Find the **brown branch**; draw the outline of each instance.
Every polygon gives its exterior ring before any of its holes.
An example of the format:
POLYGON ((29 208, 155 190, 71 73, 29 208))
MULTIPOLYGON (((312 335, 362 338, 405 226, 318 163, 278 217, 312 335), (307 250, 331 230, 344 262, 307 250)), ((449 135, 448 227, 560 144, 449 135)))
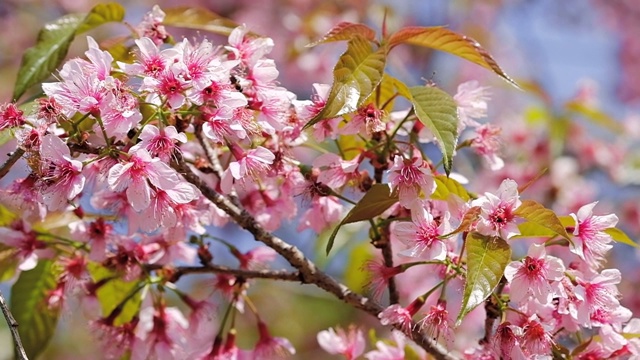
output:
MULTIPOLYGON (((267 279, 287 281, 300 281, 300 275, 298 271, 275 270, 248 270, 231 268, 218 265, 208 264, 203 266, 186 266, 176 267, 172 276, 172 281, 176 281, 184 275, 192 274, 217 273, 232 275, 239 278, 250 279, 258 278, 261 279, 267 279)), ((153 270, 157 270, 162 268, 162 266, 150 265, 146 269, 153 270)))
POLYGON ((25 151, 21 148, 17 148, 9 157, 5 163, 0 167, 0 179, 7 175, 7 174, 15 163, 21 158, 25 151))
POLYGON ((20 336, 18 332, 18 324, 7 306, 4 297, 0 291, 0 307, 3 313, 10 330, 12 337, 14 345, 15 353, 16 358, 20 360, 28 360, 26 353, 21 341, 20 336))
MULTIPOLYGON (((268 232, 245 210, 234 204, 224 196, 213 190, 196 175, 191 170, 185 162, 179 158, 177 162, 172 162, 172 166, 189 182, 198 187, 204 196, 229 215, 238 225, 251 233, 255 239, 272 248, 288 261, 291 265, 299 271, 299 280, 303 283, 313 284, 335 296, 342 301, 376 317, 383 309, 380 305, 352 291, 346 286, 340 283, 317 268, 299 249, 268 232)), ((446 349, 436 342, 432 341, 419 327, 412 323, 412 334, 413 340, 434 357, 439 360, 453 360, 458 358, 450 355, 446 349)))

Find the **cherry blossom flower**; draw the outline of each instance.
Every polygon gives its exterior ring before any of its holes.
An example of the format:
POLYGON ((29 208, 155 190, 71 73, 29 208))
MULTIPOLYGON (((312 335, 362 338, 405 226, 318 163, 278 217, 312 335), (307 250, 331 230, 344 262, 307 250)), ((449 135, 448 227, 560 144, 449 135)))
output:
POLYGON ((310 208, 301 216, 299 225, 296 230, 300 231, 307 229, 311 229, 317 233, 320 233, 336 222, 340 220, 342 213, 343 206, 335 196, 317 196, 312 199, 310 208))
MULTIPOLYGON (((313 89, 314 93, 311 97, 311 100, 299 101, 301 100, 295 100, 292 102, 298 116, 302 121, 307 122, 315 116, 325 107, 331 87, 329 84, 325 84, 313 83, 313 89)), ((323 119, 312 126, 313 130, 313 137, 319 142, 323 141, 327 138, 335 139, 337 136, 338 125, 342 119, 341 117, 323 119)))
POLYGON ((481 217, 477 225, 477 231, 485 235, 494 236, 500 236, 507 239, 520 233, 517 226, 514 221, 515 220, 514 211, 520 206, 521 202, 519 196, 516 182, 510 179, 505 179, 498 188, 497 195, 486 192, 485 195, 473 201, 471 206, 480 206, 482 209, 481 217))
POLYGON ((348 360, 352 360, 357 358, 364 352, 365 346, 365 340, 362 330, 354 326, 350 326, 347 332, 338 326, 335 331, 333 328, 321 331, 317 334, 317 340, 319 344, 324 350, 330 354, 339 354, 344 356, 348 360))
POLYGON ((428 334, 432 335, 432 337, 438 339, 441 334, 448 343, 453 343, 453 332, 451 319, 449 317, 449 313, 447 309, 447 304, 445 300, 438 300, 436 305, 432 305, 430 311, 426 313, 424 318, 417 323, 421 328, 425 329, 428 334))
POLYGON ((145 126, 138 137, 142 140, 131 149, 145 148, 153 157, 157 157, 166 162, 170 160, 173 151, 177 149, 176 142, 185 143, 187 142, 187 136, 183 133, 178 133, 174 126, 169 126, 159 129, 155 126, 151 124, 145 126))
POLYGON ((405 360, 405 352, 404 350, 406 342, 406 338, 401 333, 397 331, 393 331, 392 335, 394 339, 394 344, 389 344, 384 341, 376 341, 376 350, 369 351, 363 356, 369 360, 405 360))
POLYGON ((12 128, 21 126, 25 124, 26 119, 22 110, 18 109, 17 105, 14 103, 5 103, 0 106, 0 131, 8 128, 12 128))
POLYGON ((521 341, 521 345, 526 354, 531 355, 548 355, 550 352, 554 342, 552 335, 537 319, 535 315, 525 323, 522 328, 523 329, 521 341))
POLYGON ((422 198, 429 197, 435 190, 435 182, 430 169, 427 163, 423 161, 421 157, 415 157, 410 160, 405 159, 401 156, 395 155, 393 165, 388 169, 389 178, 388 180, 391 188, 398 191, 400 204, 406 208, 411 208, 415 202, 422 198))
POLYGON ((42 186, 42 200, 49 210, 54 211, 62 209, 81 192, 84 187, 85 179, 81 172, 82 168, 82 162, 71 158, 69 149, 61 139, 51 133, 42 138, 41 152, 42 160, 40 168, 41 174, 40 182, 42 186))
POLYGON ((23 271, 27 271, 36 267, 39 259, 43 257, 47 258, 52 256, 53 252, 48 248, 46 243, 37 239, 37 235, 35 231, 31 230, 29 224, 19 219, 11 223, 9 227, 0 227, 0 236, 3 244, 16 248, 17 252, 15 255, 19 263, 18 268, 23 271))
POLYGON ((499 358, 519 360, 525 360, 526 358, 522 350, 520 343, 520 338, 522 331, 522 329, 514 325, 507 321, 508 322, 501 323, 497 328, 494 336, 492 340, 492 344, 496 353, 499 357, 499 358))
POLYGON ((296 353, 295 349, 287 339, 278 337, 273 337, 268 330, 266 324, 261 321, 258 321, 259 339, 253 352, 253 360, 260 360, 283 359, 290 355, 294 355, 296 353))
POLYGON ((369 273, 369 278, 367 286, 371 291, 374 298, 379 299, 387 287, 390 279, 406 270, 400 265, 392 267, 387 267, 382 260, 369 260, 363 265, 363 269, 369 273))
POLYGON ((452 230, 449 223, 450 214, 446 212, 440 217, 439 221, 435 221, 432 214, 422 207, 415 207, 411 213, 412 219, 412 223, 403 222, 395 225, 392 231, 393 234, 409 248, 400 252, 404 256, 419 257, 430 260, 444 260, 447 255, 447 249, 446 245, 440 236, 448 233, 452 230))
POLYGON ((487 108, 487 102, 489 99, 488 87, 481 87, 477 81, 469 81, 459 85, 454 99, 458 107, 457 110, 460 121, 459 130, 461 130, 468 126, 480 126, 475 120, 486 116, 487 108))
POLYGON ((166 164, 162 162, 160 158, 152 158, 147 149, 139 149, 129 152, 130 157, 125 164, 119 163, 115 165, 109 170, 108 181, 110 189, 117 192, 126 190, 127 197, 132 207, 138 212, 147 208, 151 203, 151 189, 148 181, 153 185, 162 190, 168 190, 174 188, 180 181, 176 173, 166 164))
POLYGON ((313 166, 322 169, 317 179, 317 181, 326 185, 333 189, 337 189, 343 186, 353 179, 359 176, 357 171, 360 161, 358 157, 351 160, 344 160, 338 155, 331 153, 326 153, 316 158, 313 162, 313 166))
POLYGON ((169 35, 162 23, 166 15, 160 8, 158 5, 154 5, 151 11, 147 12, 144 16, 142 21, 135 29, 139 36, 149 38, 157 45, 161 45, 169 35))
POLYGON ((545 246, 542 244, 533 244, 529 249, 527 256, 521 261, 515 261, 510 263, 506 268, 504 272, 504 276, 510 284, 510 294, 511 300, 517 303, 521 303, 531 296, 542 304, 546 304, 550 302, 555 294, 549 282, 559 281, 563 278, 565 269, 561 259, 546 255, 545 246))
POLYGON ((494 171, 501 170, 504 166, 504 162, 498 155, 500 148, 500 140, 499 136, 501 132, 501 127, 490 124, 484 124, 479 126, 475 129, 476 135, 471 141, 471 148, 477 153, 483 157, 489 165, 489 168, 494 171))
POLYGON ((379 313, 378 316, 382 325, 398 325, 403 332, 409 335, 411 334, 412 318, 424 304, 424 299, 420 297, 411 303, 405 308, 398 304, 392 304, 379 313))
POLYGON ((135 330, 136 337, 131 349, 131 360, 156 359, 160 360, 164 359, 169 360, 183 357, 184 349, 182 348, 186 335, 185 331, 188 327, 188 321, 177 308, 169 307, 163 305, 153 306, 147 306, 140 310, 138 323, 135 330))
POLYGON ((386 125, 382 120, 384 113, 382 110, 376 108, 374 104, 372 102, 366 106, 358 108, 357 112, 347 124, 338 131, 343 135, 362 134, 366 134, 371 135, 376 132, 384 131, 386 129, 386 125))
POLYGON ((275 155, 269 150, 261 146, 246 152, 236 145, 229 145, 237 160, 230 163, 228 168, 223 175, 221 186, 225 193, 229 193, 233 184, 233 180, 246 181, 250 179, 257 179, 263 174, 269 170, 269 167, 275 159, 275 155))
POLYGON ((609 244, 613 239, 604 230, 615 227, 618 221, 617 216, 613 214, 601 216, 597 216, 593 215, 593 209, 598 202, 594 202, 583 206, 578 210, 577 214, 571 214, 576 223, 573 233, 574 237, 574 242, 571 246, 571 251, 579 256, 595 269, 599 268, 604 260, 604 256, 613 246, 609 244))
POLYGON ((120 314, 114 311, 109 317, 100 319, 91 323, 92 334, 97 336, 103 356, 107 359, 120 359, 131 347, 134 343, 136 338, 135 331, 139 318, 135 318, 131 321, 118 326, 114 324, 115 317, 120 314))

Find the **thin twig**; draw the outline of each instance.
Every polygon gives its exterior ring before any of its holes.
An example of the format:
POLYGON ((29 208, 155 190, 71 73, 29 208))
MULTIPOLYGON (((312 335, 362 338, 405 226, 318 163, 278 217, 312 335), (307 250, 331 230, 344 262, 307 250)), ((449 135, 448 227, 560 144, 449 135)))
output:
POLYGON ((26 353, 21 341, 20 336, 18 332, 18 324, 7 306, 4 297, 0 291, 0 307, 6 320, 10 330, 13 340, 16 358, 20 360, 28 360, 26 353))
MULTIPOLYGON (((272 248, 288 261, 291 265, 299 271, 299 280, 303 283, 313 284, 335 296, 345 302, 376 317, 383 309, 379 304, 352 291, 347 287, 317 268, 315 264, 311 261, 296 247, 286 242, 267 231, 245 210, 233 203, 228 199, 211 188, 191 170, 183 160, 179 158, 177 162, 172 162, 172 166, 189 182, 198 187, 204 196, 211 201, 219 208, 227 213, 238 225, 251 233, 255 239, 272 248)), ((436 359, 441 360, 453 360, 458 358, 449 354, 444 347, 430 339, 419 326, 412 325, 412 339, 436 359)))
POLYGON ((25 151, 21 148, 17 148, 9 157, 5 163, 0 167, 0 179, 2 179, 9 171, 14 164, 21 158, 25 151))

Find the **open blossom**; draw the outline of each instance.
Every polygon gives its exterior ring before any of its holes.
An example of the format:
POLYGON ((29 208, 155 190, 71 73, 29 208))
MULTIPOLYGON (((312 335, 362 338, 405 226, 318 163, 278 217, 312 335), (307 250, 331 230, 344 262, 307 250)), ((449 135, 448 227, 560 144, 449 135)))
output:
POLYGON ((152 158, 147 149, 138 149, 129 153, 130 157, 125 164, 119 163, 115 165, 110 169, 108 177, 108 183, 111 190, 118 192, 125 190, 128 200, 135 211, 141 211, 147 208, 151 203, 151 188, 148 182, 160 189, 166 190, 174 188, 180 181, 176 173, 166 164, 158 158, 152 158))
POLYGON ((435 190, 435 183, 430 169, 427 163, 423 161, 421 157, 415 157, 410 160, 403 158, 402 156, 396 155, 394 158, 393 164, 388 171, 389 175, 389 183, 392 189, 397 189, 399 196, 399 203, 406 208, 411 208, 416 201, 423 197, 429 197, 435 190))
POLYGON ((28 224, 21 220, 16 220, 8 227, 0 227, 0 238, 3 244, 13 247, 18 251, 14 255, 19 263, 18 268, 23 271, 27 271, 36 267, 38 262, 41 257, 49 257, 53 255, 53 251, 49 249, 44 241, 38 240, 36 232, 32 230, 28 224))
POLYGON ((168 126, 161 129, 152 124, 147 124, 138 137, 142 140, 131 149, 145 148, 153 157, 158 157, 164 161, 169 161, 174 150, 177 149, 176 142, 185 143, 187 142, 187 136, 183 133, 179 133, 174 126, 168 126))
POLYGON ((501 132, 501 127, 490 124, 484 124, 479 126, 475 129, 476 133, 476 137, 471 140, 471 148, 477 153, 483 157, 489 165, 489 168, 494 171, 501 170, 504 166, 504 162, 498 155, 500 151, 500 140, 499 136, 501 132))
POLYGON ((136 337, 132 346, 131 359, 136 360, 150 359, 167 360, 184 357, 184 349, 182 348, 185 341, 188 322, 182 313, 176 308, 159 305, 158 307, 148 306, 140 310, 139 321, 135 330, 136 337))
POLYGON ((571 251, 579 256, 595 269, 599 268, 604 259, 604 255, 613 247, 609 244, 612 240, 612 237, 603 231, 609 228, 615 227, 618 221, 617 215, 612 214, 601 216, 597 216, 593 215, 593 209, 598 202, 594 202, 583 206, 579 209, 577 214, 571 214, 576 223, 573 234, 574 236, 574 242, 571 246, 571 251))
POLYGON ((382 110, 376 108, 374 104, 372 102, 366 106, 360 107, 350 121, 342 128, 338 131, 343 135, 358 134, 364 134, 371 135, 376 132, 384 131, 386 129, 386 125, 382 120, 384 113, 382 110))
POLYGON ((432 214, 422 207, 417 207, 411 212, 412 218, 412 223, 404 222, 396 225, 392 230, 396 237, 406 245, 410 247, 399 254, 414 257, 421 257, 430 260, 443 260, 446 258, 447 250, 446 244, 439 237, 450 232, 451 228, 449 221, 450 214, 446 212, 440 217, 439 222, 435 220, 432 214))
POLYGON ((333 224, 340 220, 342 213, 343 206, 337 198, 333 196, 315 196, 312 200, 310 208, 300 217, 300 224, 297 228, 298 232, 306 229, 312 229, 318 234, 333 224))
POLYGON ((296 353, 295 349, 287 339, 278 337, 273 337, 268 330, 266 324, 261 321, 258 322, 259 335, 259 339, 253 352, 253 360, 270 360, 283 359, 296 353))
POLYGON ((314 160, 313 165, 314 166, 322 169, 318 177, 318 182, 322 183, 333 189, 339 188, 345 185, 350 180, 359 177, 359 173, 357 171, 359 164, 359 158, 357 157, 351 160, 344 160, 338 155, 331 153, 327 153, 320 156, 314 160))
POLYGON ((473 201, 471 206, 480 206, 482 210, 481 217, 477 225, 477 231, 485 235, 494 236, 500 236, 506 240, 513 236, 520 234, 517 226, 514 221, 515 217, 514 212, 521 205, 516 182, 510 179, 505 179, 501 184, 496 195, 486 192, 485 195, 473 201))
POLYGON ((335 331, 333 328, 321 331, 317 334, 317 340, 320 346, 321 347, 330 354, 339 354, 344 356, 348 360, 352 360, 357 358, 364 352, 365 344, 365 340, 362 330, 353 326, 350 326, 347 332, 338 326, 335 331))
POLYGON ((42 186, 42 200, 49 210, 53 211, 62 209, 81 192, 85 184, 85 176, 81 173, 82 167, 82 162, 71 158, 69 149, 62 140, 53 134, 48 134, 42 139, 41 150, 42 163, 41 164, 41 175, 40 182, 42 186))
POLYGON ((7 103, 0 106, 0 131, 9 128, 17 127, 22 125, 25 123, 26 119, 23 114, 23 111, 20 110, 15 103, 7 103))
POLYGON ((488 87, 481 87, 477 81, 469 81, 459 85, 454 100, 456 100, 458 116, 460 120, 460 130, 461 130, 468 126, 478 126, 481 125, 474 120, 487 116, 487 102, 489 99, 488 87))
POLYGON ((521 345, 525 353, 530 356, 537 355, 547 355, 549 354, 554 343, 553 337, 549 330, 539 322, 535 314, 533 318, 528 320, 522 327, 523 332, 521 339, 521 345))
POLYGON ((451 318, 450 320, 446 301, 442 300, 438 300, 436 305, 431 306, 430 311, 426 313, 424 318, 418 322, 419 327, 426 329, 427 333, 437 339, 442 335, 447 342, 451 342, 453 339, 453 332, 451 318))
POLYGON ((405 353, 404 349, 407 341, 405 337, 399 331, 393 331, 392 334, 394 341, 392 344, 390 344, 384 341, 376 341, 376 350, 369 351, 363 356, 369 360, 405 360, 405 353))
POLYGON ((252 179, 257 179, 262 175, 266 173, 275 159, 275 155, 270 150, 260 146, 245 152, 238 146, 231 145, 231 150, 234 154, 237 160, 230 163, 228 168, 223 175, 221 187, 225 193, 230 193, 234 180, 245 181, 252 179))
POLYGON ((515 261, 510 263, 506 268, 504 272, 504 276, 510 283, 510 297, 514 302, 519 303, 526 300, 529 296, 533 296, 536 300, 542 304, 548 304, 551 300, 554 294, 550 282, 558 281, 563 278, 565 269, 561 259, 546 255, 545 246, 542 244, 533 244, 529 249, 527 256, 521 261, 515 261))
MULTIPOLYGON (((325 84, 314 83, 313 86, 314 93, 311 98, 311 100, 300 101, 295 99, 292 103, 299 118, 306 122, 310 120, 320 112, 325 106, 331 89, 331 85, 325 84)), ((321 142, 328 138, 335 139, 337 136, 338 125, 342 119, 340 116, 336 118, 324 119, 313 125, 313 136, 317 141, 321 142)))
POLYGON ((157 4, 150 11, 145 14, 142 21, 135 29, 139 36, 150 38, 157 45, 161 45, 169 35, 162 23, 166 15, 157 4))
POLYGON ((619 299, 620 295, 616 285, 620 283, 621 279, 621 272, 617 269, 604 269, 600 273, 584 274, 576 272, 575 276, 577 284, 585 288, 585 303, 589 312, 589 323, 582 326, 601 326, 607 324, 615 326, 619 328, 621 324, 627 321, 631 318, 632 314, 628 309, 620 305, 619 299))

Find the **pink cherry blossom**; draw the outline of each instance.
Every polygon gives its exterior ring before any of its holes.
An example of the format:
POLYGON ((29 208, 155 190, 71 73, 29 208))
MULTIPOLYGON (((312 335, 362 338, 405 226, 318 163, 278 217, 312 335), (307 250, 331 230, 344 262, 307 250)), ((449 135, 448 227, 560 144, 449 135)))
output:
POLYGON ((436 305, 432 305, 430 311, 426 313, 424 318, 417 322, 420 327, 425 329, 428 334, 437 339, 442 335, 448 344, 453 342, 453 334, 452 321, 450 319, 446 301, 442 300, 438 300, 436 305))
POLYGON ((128 200, 133 208, 138 212, 147 208, 151 203, 151 189, 148 181, 153 185, 162 190, 168 190, 174 188, 180 181, 176 172, 158 158, 152 158, 147 149, 139 149, 129 152, 130 157, 125 164, 119 163, 115 165, 109 170, 108 183, 111 190, 119 192, 125 190, 128 200))
POLYGON ((357 358, 364 352, 365 346, 365 340, 362 330, 354 326, 350 326, 347 332, 338 326, 335 331, 333 328, 321 331, 317 334, 317 340, 319 344, 324 350, 330 354, 339 354, 344 356, 348 360, 352 360, 357 358))
POLYGON ((479 126, 475 129, 476 135, 471 141, 471 147, 475 152, 483 157, 489 165, 489 168, 494 171, 501 170, 504 166, 504 162, 498 155, 500 151, 500 139, 501 127, 490 124, 484 124, 479 126))
POLYGON ((343 135, 362 134, 372 135, 374 133, 386 130, 386 126, 382 119, 385 113, 381 110, 376 108, 374 104, 372 102, 366 106, 358 108, 357 112, 347 124, 338 131, 343 135))
POLYGON ((435 221, 432 214, 422 207, 416 207, 411 213, 412 219, 412 223, 403 222, 396 225, 392 230, 393 234, 409 248, 400 252, 400 254, 413 257, 419 257, 430 260, 444 260, 447 255, 447 247, 443 240, 438 237, 448 233, 452 230, 449 221, 450 214, 447 212, 440 217, 439 221, 435 221))
POLYGON ((233 180, 246 181, 253 179, 257 179, 262 175, 268 171, 275 158, 273 152, 261 146, 259 146, 246 152, 236 145, 230 145, 231 149, 238 161, 231 162, 223 177, 221 185, 225 193, 229 193, 233 184, 233 180))
POLYGON ((404 157, 397 155, 394 158, 393 165, 388 169, 389 177, 389 183, 392 189, 398 191, 400 204, 406 208, 411 208, 418 199, 428 197, 435 191, 435 183, 430 169, 427 163, 423 161, 421 157, 415 157, 410 160, 402 158, 404 157))
POLYGON ((529 249, 527 256, 521 261, 515 261, 510 263, 504 271, 504 275, 510 284, 510 294, 511 300, 517 303, 525 301, 531 296, 542 304, 547 304, 552 300, 554 293, 550 283, 555 281, 559 281, 563 278, 565 269, 561 259, 546 255, 544 244, 533 244, 529 249))
POLYGON ((457 105, 458 116, 460 120, 459 130, 461 130, 468 126, 480 126, 475 120, 486 116, 487 108, 487 102, 489 99, 488 87, 481 87, 477 81, 469 81, 459 85, 454 100, 456 101, 457 105))
POLYGON ((7 227, 0 227, 0 238, 3 244, 14 248, 18 251, 14 254, 19 264, 18 269, 25 271, 35 268, 40 258, 52 257, 53 253, 47 246, 45 242, 37 239, 37 235, 35 231, 31 230, 29 224, 21 220, 16 220, 7 227))
POLYGON ((62 209, 81 192, 84 187, 85 181, 85 176, 81 173, 82 167, 82 162, 71 158, 69 149, 61 139, 52 134, 47 134, 42 140, 41 151, 42 161, 40 166, 41 175, 40 182, 42 186, 42 200, 49 210, 54 211, 62 209))
POLYGON ((187 136, 183 133, 179 133, 174 126, 169 126, 159 129, 154 125, 150 124, 145 126, 138 137, 142 140, 131 149, 145 148, 153 157, 158 157, 165 162, 169 161, 174 150, 177 150, 176 142, 183 143, 187 143, 187 136))
POLYGON ((360 176, 357 171, 360 161, 358 157, 351 160, 344 160, 338 155, 331 153, 326 153, 316 158, 313 162, 313 166, 322 169, 318 177, 318 182, 322 183, 333 189, 337 189, 343 186, 353 179, 360 176))
POLYGON ((523 331, 521 341, 522 339, 521 345, 526 354, 530 355, 548 355, 555 342, 552 335, 535 317, 528 320, 522 327, 523 331))
POLYGON ((188 327, 188 322, 181 312, 176 308, 160 305, 157 307, 151 306, 147 306, 140 310, 139 321, 135 330, 136 337, 131 349, 131 360, 138 360, 149 359, 168 360, 184 357, 184 349, 182 348, 186 335, 185 331, 188 327))
POLYGON ((519 207, 521 203, 518 192, 517 183, 510 179, 505 179, 498 188, 497 195, 487 192, 481 197, 472 202, 472 206, 480 206, 482 209, 481 217, 477 225, 477 231, 485 235, 494 236, 500 236, 507 239, 520 233, 517 226, 514 221, 515 219, 514 211, 519 207))
POLYGON ((258 321, 259 339, 253 352, 253 360, 260 360, 283 359, 296 353, 295 349, 287 339, 278 337, 272 337, 265 323, 258 321))
POLYGON ((574 237, 574 242, 571 247, 571 251, 579 256, 595 269, 599 268, 604 260, 604 256, 613 246, 609 244, 613 239, 604 230, 615 227, 618 221, 618 217, 613 214, 601 216, 597 216, 593 215, 593 209, 598 202, 594 202, 583 206, 578 210, 577 214, 571 214, 576 223, 573 233, 574 237))
POLYGON ((406 270, 400 265, 393 267, 387 267, 382 260, 369 260, 363 265, 363 269, 369 273, 369 278, 367 286, 371 291, 374 298, 379 299, 387 287, 390 279, 396 275, 400 274, 406 270))
POLYGON ((393 345, 383 341, 376 341, 376 350, 369 351, 363 356, 369 360, 405 360, 405 352, 404 350, 406 342, 406 338, 399 332, 395 331, 391 333, 394 339, 393 345))
POLYGON ((310 208, 301 216, 299 225, 296 230, 300 231, 307 229, 311 229, 318 233, 320 233, 333 224, 339 221, 342 214, 343 206, 335 196, 317 196, 312 199, 310 208))
POLYGON ((21 126, 25 123, 26 119, 22 110, 18 109, 17 105, 14 103, 5 103, 0 106, 0 131, 8 128, 12 128, 21 126))
POLYGON ((149 38, 157 45, 162 44, 169 35, 162 23, 166 15, 157 4, 150 11, 145 14, 142 21, 135 29, 139 36, 149 38))

